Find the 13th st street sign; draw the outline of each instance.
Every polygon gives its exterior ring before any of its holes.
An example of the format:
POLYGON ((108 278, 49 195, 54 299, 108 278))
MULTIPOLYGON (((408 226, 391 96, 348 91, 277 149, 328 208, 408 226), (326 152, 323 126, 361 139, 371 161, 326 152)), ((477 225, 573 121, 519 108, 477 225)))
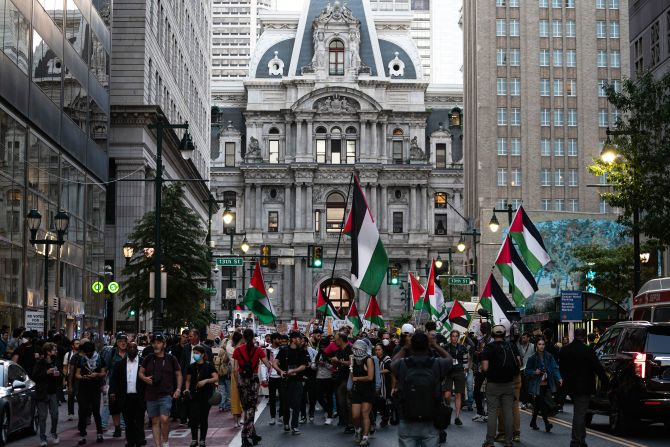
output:
POLYGON ((240 257, 227 257, 225 258, 217 258, 216 261, 216 265, 219 266, 243 266, 244 264, 244 259, 240 257))
POLYGON ((448 278, 448 284, 451 285, 470 285, 470 281, 471 281, 470 277, 466 276, 451 276, 449 277, 448 278))

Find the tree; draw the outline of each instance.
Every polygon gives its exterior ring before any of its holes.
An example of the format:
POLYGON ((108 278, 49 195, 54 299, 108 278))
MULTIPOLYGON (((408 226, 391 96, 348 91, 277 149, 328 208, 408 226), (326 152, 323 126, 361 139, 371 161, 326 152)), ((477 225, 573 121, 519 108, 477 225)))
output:
MULTIPOLYGON (((581 264, 571 271, 585 274, 590 270, 596 273, 595 279, 591 282, 596 288, 597 292, 614 300, 619 303, 628 296, 630 291, 634 289, 633 247, 629 243, 612 248, 605 248, 599 245, 586 245, 573 248, 573 254, 581 264)), ((656 268, 656 262, 651 262, 642 266, 641 277, 643 283, 655 276, 656 268)), ((643 247, 643 251, 655 252, 655 244, 650 244, 643 247)), ((582 285, 584 290, 586 280, 582 285)))
POLYGON ((609 164, 597 159, 588 169, 597 176, 605 175, 611 190, 602 193, 601 197, 611 206, 620 208, 623 212, 618 221, 632 229, 632 214, 637 207, 640 213, 639 228, 642 234, 657 240, 663 245, 670 245, 670 225, 666 225, 670 217, 670 182, 667 181, 670 156, 670 141, 667 137, 670 133, 670 72, 657 80, 647 71, 639 74, 636 80, 625 79, 620 92, 615 91, 614 86, 607 86, 606 91, 609 102, 620 112, 622 117, 615 125, 615 129, 619 134, 613 140, 619 155, 615 161, 609 164))
MULTIPOLYGON (((162 196, 161 221, 161 262, 168 277, 165 305, 164 323, 166 328, 176 328, 190 324, 199 327, 209 322, 210 318, 204 307, 206 296, 202 289, 209 272, 208 249, 205 243, 206 234, 196 213, 185 205, 183 185, 175 184, 163 188, 162 196)), ((123 270, 123 274, 127 278, 123 283, 121 298, 126 302, 122 307, 123 311, 133 309, 145 312, 153 310, 153 300, 149 298, 149 273, 154 271, 154 258, 145 256, 135 256, 123 270)), ((129 237, 130 242, 138 249, 150 248, 154 246, 155 211, 148 211, 138 222, 129 237)))

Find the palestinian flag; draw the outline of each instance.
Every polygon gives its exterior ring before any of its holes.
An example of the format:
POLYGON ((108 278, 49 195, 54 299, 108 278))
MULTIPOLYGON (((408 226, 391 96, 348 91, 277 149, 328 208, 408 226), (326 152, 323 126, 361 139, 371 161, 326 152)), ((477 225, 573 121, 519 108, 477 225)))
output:
POLYGON ((318 292, 316 310, 328 316, 334 317, 340 319, 339 314, 332 303, 330 299, 324 296, 322 289, 319 286, 318 292))
POLYGON ((542 237, 522 207, 519 207, 510 228, 509 233, 512 238, 517 245, 521 255, 532 273, 537 274, 539 270, 551 261, 550 257, 546 250, 542 237))
POLYGON ((424 287, 420 284, 419 280, 410 272, 408 275, 408 279, 410 294, 412 301, 414 310, 421 310, 423 307, 423 302, 422 298, 425 291, 424 287))
POLYGON ((353 331, 352 329, 352 334, 354 337, 358 335, 363 326, 363 324, 360 318, 355 301, 352 301, 346 318, 348 322, 352 325, 353 331))
POLYGON ((453 305, 449 313, 448 318, 451 328, 459 329, 462 334, 465 331, 469 328, 471 319, 471 315, 460 302, 456 300, 453 305))
POLYGON ((435 283, 435 265, 434 260, 431 262, 431 266, 423 302, 430 306, 425 310, 429 310, 430 315, 437 316, 442 312, 444 304, 444 298, 440 285, 435 283))
POLYGON ((492 274, 490 275, 480 299, 480 303, 481 307, 487 310, 489 314, 489 318, 493 324, 502 324, 509 328, 510 324, 509 312, 515 312, 516 310, 492 274))
POLYGON ((272 323, 276 318, 273 307, 267 295, 265 288, 261 269, 259 261, 256 261, 256 265, 244 299, 244 305, 257 316, 261 323, 266 324, 272 323))
POLYGON ((495 262, 503 276, 513 287, 512 297, 516 305, 522 305, 538 288, 537 284, 532 274, 519 255, 511 241, 509 235, 505 239, 495 262))
POLYGON ((371 325, 374 325, 380 328, 385 327, 384 320, 380 308, 378 304, 375 296, 371 296, 368 305, 367 309, 364 316, 364 319, 370 321, 371 325))
POLYGON ((377 294, 387 272, 389 261, 377 228, 374 222, 358 179, 356 176, 353 194, 352 207, 343 232, 351 236, 352 278, 352 285, 372 296, 377 294))
POLYGON ((294 319, 294 321, 292 327, 292 332, 299 332, 299 328, 298 324, 297 319, 294 319))

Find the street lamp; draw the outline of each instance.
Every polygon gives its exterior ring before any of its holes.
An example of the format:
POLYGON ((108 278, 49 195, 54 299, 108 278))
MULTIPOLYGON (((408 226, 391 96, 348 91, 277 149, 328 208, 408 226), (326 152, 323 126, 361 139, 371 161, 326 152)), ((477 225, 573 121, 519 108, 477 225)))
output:
POLYGON ((223 221, 225 225, 230 225, 232 222, 234 218, 234 214, 231 212, 229 204, 230 203, 226 203, 226 206, 223 215, 223 221))
POLYGON ((644 252, 646 253, 640 253, 639 258, 640 256, 640 260, 643 264, 647 264, 649 262, 650 258, 650 253, 648 252, 644 252))
POLYGON ((612 142, 610 138, 610 134, 611 132, 608 127, 607 132, 607 138, 605 144, 604 144, 600 154, 600 157, 603 162, 607 164, 611 164, 615 161, 618 156, 618 153, 615 146, 612 142))
POLYGON ((65 243, 64 236, 69 226, 69 215, 61 209, 54 217, 54 226, 57 232, 57 239, 37 239, 37 233, 40 227, 42 217, 38 210, 32 208, 26 216, 26 218, 30 232, 30 243, 33 245, 40 244, 44 244, 45 248, 44 255, 45 260, 44 269, 44 296, 43 300, 44 316, 44 336, 46 337, 48 333, 49 323, 48 282, 49 280, 48 270, 49 266, 49 256, 50 246, 55 245, 60 247, 65 243))
POLYGON ((273 294, 274 292, 274 288, 272 284, 273 283, 271 283, 268 288, 268 292, 269 294, 273 294))
POLYGON ((435 261, 435 266, 437 269, 441 269, 443 265, 443 262, 438 252, 438 256, 436 260, 435 261))
POLYGON ((492 233, 493 231, 493 233, 497 232, 500 226, 499 222, 495 213, 495 211, 489 223, 489 227, 492 233))
POLYGON ((246 254, 249 251, 250 247, 250 246, 245 235, 243 240, 240 246, 241 251, 246 254))
MULTIPOLYGON (((472 236, 472 249, 473 257, 472 274, 471 274, 473 281, 471 282, 472 288, 472 292, 473 296, 478 296, 478 273, 477 244, 478 242, 477 237, 482 235, 475 227, 470 230, 465 232, 461 232, 461 238, 457 246, 458 251, 462 253, 466 248, 465 242, 463 238, 467 236, 472 236)), ((508 208, 511 209, 511 206, 508 208)))
POLYGON ((465 251, 466 247, 463 237, 461 235, 461 237, 457 245, 457 248, 460 253, 462 253, 465 251))
POLYGON ((500 227, 500 225, 496 215, 497 212, 503 213, 507 213, 508 219, 508 225, 511 226, 514 209, 511 203, 506 203, 505 207, 501 209, 493 208, 493 214, 491 219, 489 222, 489 229, 494 233, 498 231, 500 227))
POLYGON ((133 244, 129 242, 127 242, 123 245, 122 249, 123 255, 126 261, 126 265, 128 264, 130 260, 133 256, 135 251, 135 248, 133 244))

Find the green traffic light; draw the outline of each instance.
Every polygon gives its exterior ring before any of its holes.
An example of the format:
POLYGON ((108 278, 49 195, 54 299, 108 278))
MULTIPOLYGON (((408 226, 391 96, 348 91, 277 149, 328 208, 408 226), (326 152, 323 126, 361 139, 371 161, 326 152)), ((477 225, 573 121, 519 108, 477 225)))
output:
POLYGON ((129 316, 131 317, 135 316, 135 312, 134 310, 130 310, 128 313, 129 316))
POLYGON ((391 280, 392 285, 397 285, 398 283, 398 278, 394 277, 391 280))
POLYGON ((313 266, 316 267, 322 267, 322 263, 321 259, 315 259, 313 262, 313 266))

